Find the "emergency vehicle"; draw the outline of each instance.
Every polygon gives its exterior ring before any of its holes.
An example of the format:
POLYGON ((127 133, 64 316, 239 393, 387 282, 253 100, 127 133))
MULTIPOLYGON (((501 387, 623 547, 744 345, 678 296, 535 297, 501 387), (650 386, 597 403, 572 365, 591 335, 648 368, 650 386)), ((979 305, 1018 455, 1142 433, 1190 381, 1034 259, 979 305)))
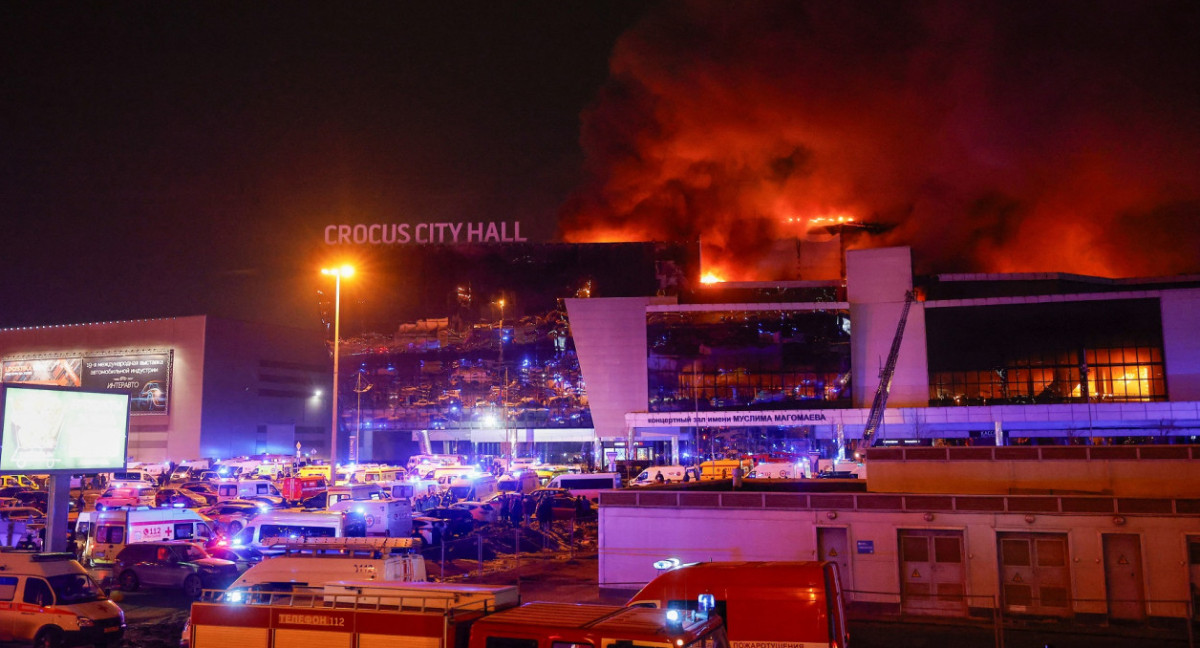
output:
POLYGON ((624 646, 690 648, 729 648, 721 617, 709 614, 704 601, 699 601, 691 610, 556 603, 531 603, 484 617, 471 628, 469 648, 488 648, 496 646, 532 645, 587 646, 614 648, 624 646))
POLYGON ((363 467, 361 466, 351 475, 355 483, 392 482, 405 479, 408 473, 402 468, 386 466, 375 466, 363 467))
POLYGON ((386 584, 377 582, 342 581, 317 588, 279 592, 261 592, 249 595, 239 592, 209 591, 204 599, 193 604, 188 630, 190 648, 288 648, 307 645, 332 646, 359 646, 402 645, 426 648, 452 648, 464 646, 472 623, 493 611, 518 605, 517 587, 427 583, 386 584))
POLYGON ((733 478, 736 469, 741 469, 741 477, 745 477, 752 471, 754 464, 750 458, 740 459, 722 459, 706 461, 700 465, 700 480, 720 480, 733 478))
POLYGON ((327 583, 351 578, 361 581, 377 581, 390 584, 401 582, 425 582, 427 574, 423 556, 415 551, 415 541, 411 538, 317 538, 295 539, 277 538, 264 541, 264 545, 274 549, 281 549, 283 553, 251 566, 227 589, 227 601, 262 591, 287 591, 297 588, 322 586, 327 583))
POLYGON ((311 475, 307 476, 301 476, 285 477, 276 483, 278 490, 284 498, 290 502, 298 502, 323 492, 329 485, 325 477, 318 475, 311 475))
POLYGON ((113 563, 118 553, 130 542, 194 539, 199 542, 207 542, 215 535, 208 520, 192 509, 176 508, 138 508, 124 510, 81 512, 76 522, 76 537, 84 542, 80 561, 89 565, 113 563))
POLYGON ((250 496, 264 496, 285 499, 273 482, 265 479, 257 479, 221 480, 216 485, 219 502, 235 499, 240 499, 250 496))
POLYGON ((32 643, 36 646, 82 645, 91 644, 99 646, 119 643, 125 629, 125 620, 123 611, 106 596, 103 590, 70 553, 37 553, 26 551, 1 551, 0 556, 0 595, 6 602, 0 604, 0 642, 32 643))
POLYGON ((281 538, 340 538, 346 536, 347 516, 346 512, 314 511, 269 511, 261 514, 248 521, 242 529, 231 538, 230 545, 234 551, 253 549, 265 555, 282 552, 282 550, 266 546, 263 541, 281 538))
POLYGON ((360 500, 342 499, 329 504, 328 511, 355 513, 362 516, 366 526, 365 533, 370 536, 408 537, 412 530, 412 514, 411 501, 407 499, 376 499, 360 500))
POLYGON ((424 648, 485 648, 489 646, 589 645, 597 647, 644 646, 679 648, 729 648, 720 618, 699 612, 560 603, 532 603, 519 607, 516 587, 414 583, 397 586, 342 581, 309 591, 267 592, 239 597, 232 603, 225 592, 211 592, 213 600, 193 603, 189 640, 191 648, 284 648, 303 645, 342 646, 420 646, 424 648))
POLYGON ((842 592, 836 564, 829 562, 708 562, 676 566, 670 560, 654 566, 665 569, 630 600, 629 605, 671 609, 688 609, 703 597, 711 597, 715 612, 724 620, 731 648, 751 648, 761 646, 776 646, 789 648, 846 647, 848 638, 842 592))

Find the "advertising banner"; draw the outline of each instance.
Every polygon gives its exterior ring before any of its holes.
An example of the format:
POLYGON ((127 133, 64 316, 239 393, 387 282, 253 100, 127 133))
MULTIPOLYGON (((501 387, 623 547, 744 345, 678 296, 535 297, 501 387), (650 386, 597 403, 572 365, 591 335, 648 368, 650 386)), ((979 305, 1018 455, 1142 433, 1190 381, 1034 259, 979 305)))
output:
POLYGON ((93 391, 121 392, 129 395, 132 415, 163 414, 168 413, 173 351, 158 352, 73 356, 52 356, 30 359, 8 359, 0 362, 0 382, 7 384, 75 387, 93 391))
POLYGON ((172 353, 161 353, 132 354, 86 357, 82 359, 82 385, 84 389, 127 393, 130 397, 130 410, 133 415, 168 413, 172 353))
POLYGON ((129 395, 124 393, 98 393, 46 387, 28 387, 9 385, 3 389, 3 410, 0 419, 0 472, 34 473, 63 472, 90 472, 120 470, 125 467, 129 414, 129 395))
POLYGON ((26 360, 7 360, 0 364, 0 382, 39 385, 51 385, 67 387, 80 387, 82 358, 67 358, 26 360))

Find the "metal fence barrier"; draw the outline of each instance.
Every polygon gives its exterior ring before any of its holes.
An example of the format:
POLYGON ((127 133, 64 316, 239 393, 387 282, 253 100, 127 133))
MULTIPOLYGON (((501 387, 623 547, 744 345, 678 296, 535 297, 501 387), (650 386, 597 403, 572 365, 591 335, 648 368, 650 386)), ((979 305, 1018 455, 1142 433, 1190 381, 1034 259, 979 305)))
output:
POLYGON ((848 618, 857 621, 929 622, 933 623, 990 626, 995 648, 1004 648, 1007 633, 1034 629, 1068 633, 1075 631, 1120 627, 1125 631, 1153 634, 1158 638, 1183 642, 1190 648, 1196 648, 1196 608, 1192 599, 1066 599, 1062 614, 1039 614, 1019 613, 1006 608, 998 595, 921 594, 909 592, 858 590, 844 590, 848 618), (1112 604, 1140 605, 1143 611, 1156 607, 1184 613, 1180 615, 1151 616, 1146 613, 1139 619, 1113 619, 1105 614, 1078 611, 1107 609, 1112 604), (1082 616, 1093 620, 1085 623, 1082 616))

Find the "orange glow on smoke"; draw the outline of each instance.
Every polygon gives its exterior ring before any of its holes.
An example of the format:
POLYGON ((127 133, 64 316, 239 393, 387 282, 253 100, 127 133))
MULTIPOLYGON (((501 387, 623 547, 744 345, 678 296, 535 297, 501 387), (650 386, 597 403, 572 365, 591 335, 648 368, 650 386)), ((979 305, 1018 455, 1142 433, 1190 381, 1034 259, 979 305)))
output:
MULTIPOLYGON (((610 59, 610 79, 582 118, 581 143, 587 156, 587 176, 560 208, 560 236, 568 242, 700 241, 703 270, 733 281, 787 279, 782 242, 803 240, 818 249, 828 241, 824 228, 850 224, 841 242, 848 248, 911 245, 916 272, 1067 272, 1112 277, 1151 276, 1200 271, 1200 131, 1193 102, 1181 103, 1177 88, 1194 88, 1194 68, 1178 56, 1119 56, 1133 68, 1111 65, 1114 44, 1144 54, 1136 27, 1110 32, 1102 22, 1079 27, 1071 10, 1051 17, 1040 37, 996 6, 942 1, 897 5, 884 12, 871 3, 701 3, 660 3, 620 38, 610 59), (1026 51, 1046 51, 1057 64, 1036 66, 1012 55, 1026 51), (1078 28, 1086 48, 1063 49, 1057 34, 1078 28), (1087 81, 1088 92, 1066 92, 1063 72, 1087 81), (1131 68, 1157 82, 1131 86, 1131 68)), ((1159 23, 1158 11, 1129 11, 1121 18, 1144 29, 1159 23)), ((1181 28, 1170 44, 1182 51, 1195 48, 1181 28)))

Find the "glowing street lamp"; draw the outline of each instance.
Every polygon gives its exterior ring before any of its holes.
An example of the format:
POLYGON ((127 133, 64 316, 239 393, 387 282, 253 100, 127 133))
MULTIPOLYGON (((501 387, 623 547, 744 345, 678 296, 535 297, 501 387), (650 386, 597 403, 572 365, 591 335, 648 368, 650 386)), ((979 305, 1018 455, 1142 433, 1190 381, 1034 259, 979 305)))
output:
MULTIPOLYGON (((335 280, 335 302, 334 325, 333 364, 331 446, 330 459, 331 471, 336 467, 337 440, 338 432, 338 390, 340 323, 340 284, 343 277, 352 277, 355 269, 349 265, 344 265, 334 268, 321 268, 322 275, 333 276, 335 280)), ((331 473, 333 478, 337 475, 331 473)))

